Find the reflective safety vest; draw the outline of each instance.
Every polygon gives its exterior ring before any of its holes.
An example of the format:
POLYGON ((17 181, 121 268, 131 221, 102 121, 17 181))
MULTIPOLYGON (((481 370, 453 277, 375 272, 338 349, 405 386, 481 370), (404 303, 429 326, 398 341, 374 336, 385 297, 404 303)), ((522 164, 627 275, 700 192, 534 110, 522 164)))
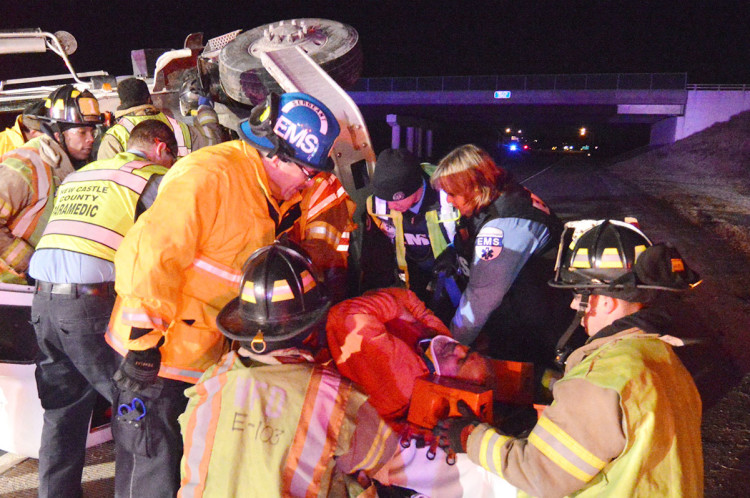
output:
POLYGON ((192 151, 192 143, 189 129, 187 125, 179 121, 160 112, 159 114, 138 116, 124 116, 111 128, 106 132, 115 136, 122 146, 124 152, 127 148, 127 143, 133 128, 138 124, 143 121, 151 119, 157 119, 169 125, 172 130, 173 130, 178 147, 177 155, 182 158, 192 151))
MULTIPOLYGON (((431 248, 433 257, 437 258, 452 241, 455 235, 457 221, 460 219, 460 214, 447 200, 447 193, 439 191, 439 209, 430 209, 424 213, 431 248)), ((406 259, 406 248, 403 224, 403 213, 389 209, 386 201, 371 195, 367 199, 366 204, 368 213, 378 228, 384 231, 384 223, 391 221, 395 229, 395 235, 391 239, 394 243, 400 278, 409 286, 409 280, 408 267, 406 259)), ((428 184, 425 188, 430 188, 428 184)))
MULTIPOLYGON (((216 365, 208 369, 199 382, 185 392, 189 399, 186 410, 179 419, 185 445, 181 468, 181 488, 177 496, 185 498, 242 496, 265 498, 283 496, 329 497, 332 478, 335 471, 335 457, 349 450, 355 426, 355 415, 367 398, 335 370, 306 363, 299 364, 265 365, 245 359, 252 365, 247 367, 236 353, 230 352, 216 365)), ((358 468, 368 470, 384 454, 385 440, 374 436, 370 453, 358 468)))
MULTIPOLYGON (((313 187, 305 188, 300 206, 302 211, 305 215, 300 217, 293 227, 288 230, 293 238, 297 238, 301 241, 322 241, 326 246, 335 251, 345 266, 348 255, 351 233, 355 226, 351 219, 355 206, 338 178, 332 174, 326 173, 319 173, 314 179, 313 187), (344 203, 340 213, 333 209, 344 203), (331 219, 330 213, 336 213, 335 219, 331 219)), ((314 251, 310 251, 314 262, 319 265, 314 251)))
POLYGON ((57 192, 53 210, 37 249, 63 249, 96 257, 113 262, 115 253, 125 234, 134 225, 136 205, 150 177, 155 174, 163 175, 169 170, 165 167, 145 161, 135 154, 123 152, 110 159, 93 162, 67 177, 57 192))

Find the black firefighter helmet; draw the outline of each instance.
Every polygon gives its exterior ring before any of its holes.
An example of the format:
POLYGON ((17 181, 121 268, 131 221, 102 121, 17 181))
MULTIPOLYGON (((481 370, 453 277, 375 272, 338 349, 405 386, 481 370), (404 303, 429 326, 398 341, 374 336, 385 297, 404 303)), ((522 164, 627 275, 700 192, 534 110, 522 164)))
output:
POLYGON ((51 93, 44 102, 47 118, 61 126, 65 129, 73 127, 86 126, 95 126, 102 123, 102 119, 97 99, 90 91, 86 90, 81 91, 77 89, 72 85, 68 84, 61 87, 51 93))
POLYGON ((217 326, 224 335, 238 341, 255 353, 260 354, 292 347, 299 347, 312 331, 312 327, 323 319, 330 305, 329 295, 317 271, 313 266, 310 258, 303 249, 288 242, 276 242, 254 252, 245 263, 238 297, 230 301, 220 312, 217 318, 217 326))
POLYGON ((559 248, 555 276, 550 285, 554 287, 575 289, 578 293, 588 291, 608 295, 630 301, 646 302, 652 293, 646 291, 679 291, 691 289, 700 281, 697 273, 690 269, 673 246, 662 243, 654 245, 644 233, 632 224, 616 220, 582 220, 566 224, 559 248))

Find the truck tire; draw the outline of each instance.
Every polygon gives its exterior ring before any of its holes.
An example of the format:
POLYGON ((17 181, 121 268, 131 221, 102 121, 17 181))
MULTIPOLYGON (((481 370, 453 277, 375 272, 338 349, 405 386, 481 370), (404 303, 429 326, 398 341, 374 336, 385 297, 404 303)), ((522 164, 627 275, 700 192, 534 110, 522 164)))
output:
POLYGON ((219 55, 219 75, 221 86, 226 94, 232 99, 243 104, 255 105, 263 101, 269 92, 284 93, 276 81, 264 68, 260 59, 260 53, 293 46, 300 46, 343 88, 351 87, 360 76, 362 67, 362 55, 358 33, 350 26, 334 21, 315 18, 307 18, 282 21, 261 26, 240 34, 222 49, 219 55))

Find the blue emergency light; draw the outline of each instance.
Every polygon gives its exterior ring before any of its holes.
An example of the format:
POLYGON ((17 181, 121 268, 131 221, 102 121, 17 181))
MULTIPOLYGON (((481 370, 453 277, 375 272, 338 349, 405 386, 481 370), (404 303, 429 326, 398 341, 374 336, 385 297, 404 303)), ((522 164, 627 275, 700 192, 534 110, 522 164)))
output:
POLYGON ((511 96, 511 91, 495 91, 494 94, 494 98, 497 99, 509 99, 511 96))

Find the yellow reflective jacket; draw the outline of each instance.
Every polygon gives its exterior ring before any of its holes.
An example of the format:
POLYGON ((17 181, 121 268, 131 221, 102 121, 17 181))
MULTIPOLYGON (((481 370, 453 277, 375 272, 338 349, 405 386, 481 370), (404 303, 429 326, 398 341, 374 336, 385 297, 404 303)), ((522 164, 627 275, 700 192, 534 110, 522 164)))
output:
POLYGON ((126 233, 134 224, 137 203, 151 176, 155 174, 162 175, 169 171, 166 167, 143 160, 139 155, 123 152, 111 159, 90 163, 66 178, 58 189, 52 213, 36 249, 63 249, 96 257, 113 262, 115 253, 126 233))
POLYGON ((26 284, 25 275, 31 255, 41 236, 52 210, 54 193, 57 187, 74 169, 67 155, 59 144, 47 135, 42 135, 11 151, 3 156, 0 163, 0 282, 26 284))
POLYGON ((22 146, 26 141, 21 130, 21 123, 22 117, 20 114, 16 119, 14 126, 7 128, 2 132, 0 132, 0 156, 12 150, 22 146))
POLYGON ((292 218, 301 199, 299 194, 279 205, 271 196, 268 180, 258 152, 242 141, 236 140, 201 149, 180 160, 165 176, 154 204, 141 216, 123 240, 115 256, 117 300, 106 336, 109 343, 123 356, 129 350, 145 350, 156 346, 163 339, 160 376, 193 383, 227 351, 226 341, 214 323, 220 309, 238 294, 242 266, 253 251, 274 241, 278 230, 292 218), (131 337, 131 327, 154 329, 142 337, 131 337))
MULTIPOLYGON (((130 134, 134 127, 141 122, 151 119, 156 119, 165 123, 173 130, 178 147, 177 156, 184 157, 193 150, 193 145, 189 127, 185 124, 160 112, 157 114, 153 114, 129 116, 122 117, 117 123, 107 130, 106 135, 110 135, 115 137, 121 146, 120 151, 126 150, 130 134)), ((99 157, 100 160, 106 157, 99 157)))
POLYGON ((486 424, 479 425, 469 436, 467 452, 472 461, 499 475, 512 484, 534 495, 555 494, 582 497, 649 497, 654 496, 699 497, 703 496, 703 465, 701 435, 701 400, 692 378, 670 347, 655 334, 648 334, 634 327, 594 341, 578 349, 569 357, 565 375, 554 386, 554 403, 546 408, 528 438, 516 439, 501 434, 486 424), (610 437, 622 441, 617 451, 603 450, 599 442, 610 437), (584 413, 577 413, 580 406, 587 407, 584 413), (591 403, 590 397, 598 398, 599 403, 591 403))
POLYGON ((232 351, 217 365, 210 368, 197 384, 186 391, 189 401, 185 412, 179 419, 185 445, 181 468, 181 488, 177 496, 182 498, 244 496, 249 497, 311 497, 346 496, 337 474, 364 471, 369 475, 374 474, 392 457, 398 447, 397 436, 366 401, 366 396, 334 369, 306 363, 268 365, 240 357, 232 351))

